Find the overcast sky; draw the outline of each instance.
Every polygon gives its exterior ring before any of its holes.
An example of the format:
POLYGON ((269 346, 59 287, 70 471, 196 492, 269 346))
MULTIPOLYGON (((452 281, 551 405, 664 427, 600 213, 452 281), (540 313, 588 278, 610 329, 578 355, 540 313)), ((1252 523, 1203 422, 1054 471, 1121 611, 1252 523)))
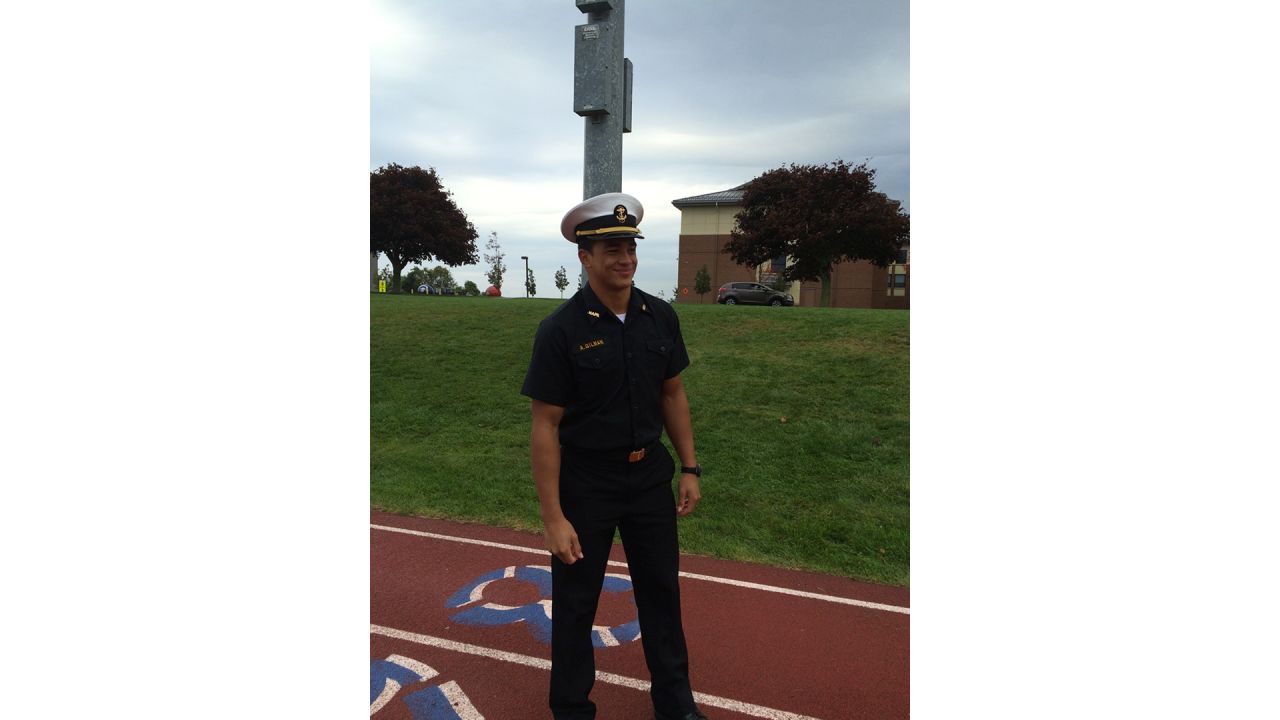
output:
MULTIPOLYGON (((676 281, 680 212, 670 204, 674 199, 731 188, 785 163, 866 162, 877 171, 878 187, 909 209, 909 84, 908 3, 904 0, 794 0, 630 0, 625 9, 625 55, 634 63, 633 132, 624 136, 622 190, 636 196, 645 207, 636 283, 645 290, 670 297, 676 281)), ((507 268, 505 295, 523 295, 521 255, 528 255, 540 297, 559 297, 553 274, 562 265, 574 279, 578 269, 574 248, 558 234, 561 216, 582 198, 583 120, 572 112, 573 28, 587 20, 571 0, 492 0, 482 3, 374 0, 371 51, 370 170, 391 163, 435 168, 477 230, 480 255, 491 231, 497 231, 507 268)), ((487 286, 482 263, 453 269, 455 280, 487 286)))

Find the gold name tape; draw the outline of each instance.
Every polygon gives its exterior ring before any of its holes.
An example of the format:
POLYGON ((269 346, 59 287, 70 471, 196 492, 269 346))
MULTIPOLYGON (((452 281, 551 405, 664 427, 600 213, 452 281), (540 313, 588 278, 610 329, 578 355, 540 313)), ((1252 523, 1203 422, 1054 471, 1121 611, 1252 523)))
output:
POLYGON ((579 346, 579 351, 584 351, 596 347, 601 346, 606 343, 604 339, 598 339, 596 340, 590 341, 579 346))
POLYGON ((600 318, 601 317, 599 313, 597 312, 592 310, 588 310, 587 313, 588 315, 596 318, 600 318))

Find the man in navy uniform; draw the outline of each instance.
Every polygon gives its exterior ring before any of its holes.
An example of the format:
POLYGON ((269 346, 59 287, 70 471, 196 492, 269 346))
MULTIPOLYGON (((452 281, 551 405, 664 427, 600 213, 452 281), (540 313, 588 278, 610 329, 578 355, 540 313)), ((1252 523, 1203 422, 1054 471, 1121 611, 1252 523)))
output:
POLYGON ((532 399, 531 458, 548 550, 552 553, 552 660, 549 704, 556 720, 595 719, 597 706, 589 699, 595 668, 591 632, 615 529, 619 531, 627 558, 646 661, 651 677, 651 696, 657 720, 706 720, 693 701, 679 597, 676 517, 691 514, 699 502, 701 469, 696 460, 688 402, 680 373, 689 363, 677 316, 670 306, 633 286, 642 205, 625 193, 606 193, 581 202, 562 218, 561 235, 578 246, 577 255, 588 276, 587 284, 540 323, 522 393, 532 399), (664 427, 681 461, 677 502, 671 491, 677 465, 660 440, 664 427))

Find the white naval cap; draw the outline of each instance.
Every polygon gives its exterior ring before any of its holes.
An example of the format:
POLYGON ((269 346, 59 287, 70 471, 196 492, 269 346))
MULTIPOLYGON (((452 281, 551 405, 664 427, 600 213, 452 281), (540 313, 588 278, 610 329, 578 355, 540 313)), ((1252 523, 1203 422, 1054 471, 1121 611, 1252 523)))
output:
POLYGON ((627 193, 605 193, 585 200, 568 211, 562 219, 561 228, 562 235, 571 242, 576 243, 588 239, 626 237, 631 238, 643 238, 637 226, 643 216, 644 208, 637 199, 627 193))

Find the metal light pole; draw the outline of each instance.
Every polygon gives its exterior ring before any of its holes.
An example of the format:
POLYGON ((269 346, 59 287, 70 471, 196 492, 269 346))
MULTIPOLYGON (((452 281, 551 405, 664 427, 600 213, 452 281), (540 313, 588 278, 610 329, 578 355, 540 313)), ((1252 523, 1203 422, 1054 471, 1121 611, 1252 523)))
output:
MULTIPOLYGON (((632 100, 632 63, 624 57, 624 0, 575 0, 576 7, 587 16, 587 24, 575 26, 574 94, 574 112, 584 118, 584 169, 583 200, 605 193, 622 191, 622 134, 631 132, 632 100)), ((587 284, 585 268, 580 275, 582 286, 587 284)))
POLYGON ((529 296, 528 289, 528 256, 521 256, 521 259, 525 261, 525 268, 526 272, 524 278, 524 283, 526 294, 526 300, 529 296))

